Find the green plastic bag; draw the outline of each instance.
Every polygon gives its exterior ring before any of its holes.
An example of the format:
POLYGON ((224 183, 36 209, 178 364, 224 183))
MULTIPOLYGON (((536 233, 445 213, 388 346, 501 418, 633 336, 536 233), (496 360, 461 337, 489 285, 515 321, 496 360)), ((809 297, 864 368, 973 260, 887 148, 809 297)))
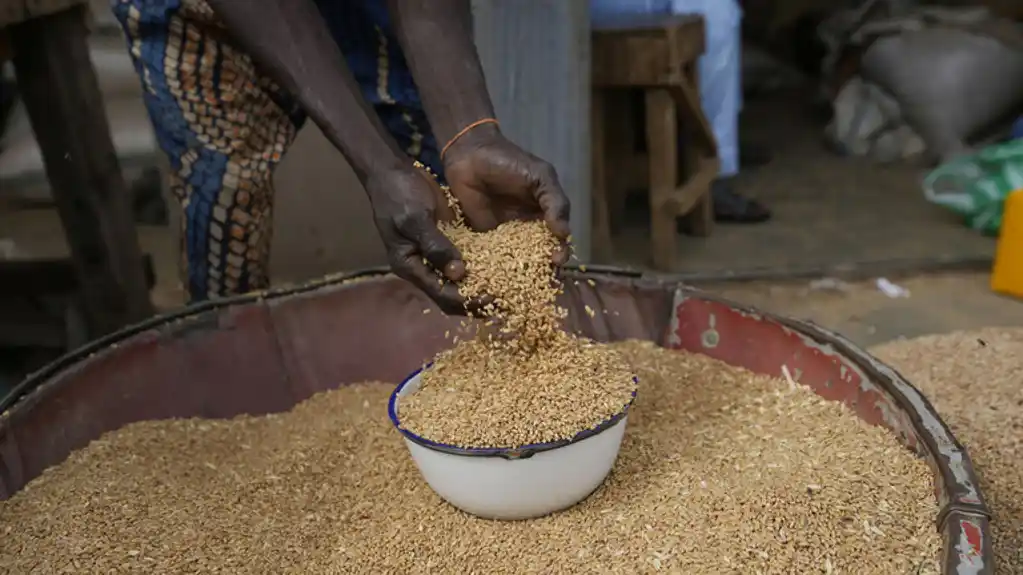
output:
POLYGON ((1023 140, 1014 140, 986 148, 976 154, 962 157, 939 166, 926 177, 923 184, 925 196, 928 201, 947 208, 963 217, 969 227, 990 235, 997 235, 1001 225, 1003 204, 1006 197, 1014 191, 1023 189, 1023 140))

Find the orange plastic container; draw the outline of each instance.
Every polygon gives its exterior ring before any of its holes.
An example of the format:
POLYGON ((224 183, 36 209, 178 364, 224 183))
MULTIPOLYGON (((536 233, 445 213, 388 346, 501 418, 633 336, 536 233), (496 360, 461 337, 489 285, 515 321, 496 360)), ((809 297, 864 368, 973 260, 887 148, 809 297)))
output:
POLYGON ((1003 213, 990 285, 992 290, 998 293, 1023 298, 1023 190, 1018 190, 1011 193, 1004 202, 1003 213))

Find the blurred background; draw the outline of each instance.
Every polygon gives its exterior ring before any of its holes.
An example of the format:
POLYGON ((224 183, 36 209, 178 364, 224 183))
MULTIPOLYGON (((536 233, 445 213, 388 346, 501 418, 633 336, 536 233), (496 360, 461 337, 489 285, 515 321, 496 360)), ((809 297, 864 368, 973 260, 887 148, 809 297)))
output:
MULTIPOLYGON (((1005 199, 1023 183, 1017 121, 1023 108, 1023 3, 1011 0, 936 1, 882 0, 719 0, 496 0, 474 2, 477 41, 502 126, 516 142, 554 163, 574 204, 573 222, 582 260, 669 274, 797 315, 817 315, 872 340, 952 328, 970 320, 964 315, 943 319, 929 310, 945 297, 974 298, 972 316, 979 325, 1023 319, 1015 304, 991 294, 988 285, 1005 199), (733 156, 738 169, 717 181, 733 194, 764 207, 771 217, 740 223, 673 213, 665 217, 695 220, 696 232, 681 223, 669 245, 652 240, 651 222, 663 208, 650 194, 652 138, 643 112, 643 88, 612 79, 614 66, 635 67, 638 56, 620 47, 630 34, 692 40, 699 52, 657 55, 698 71, 685 77, 706 89, 701 103, 677 101, 679 185, 692 175, 683 156, 700 141, 694 123, 713 132, 721 161, 733 156), (944 274, 937 280, 907 280, 915 289, 892 292, 877 282, 926 273, 944 274), (727 86, 709 110, 707 88, 727 86), (919 311, 892 316, 893 306, 918 306, 919 311)), ((83 0, 0 0, 0 305, 0 359, 9 380, 95 335, 86 326, 76 271, 14 65, 17 31, 75 7, 83 0)), ((309 122, 276 173, 277 196, 272 267, 274 285, 298 283, 340 271, 386 264, 363 191, 345 161, 309 122)), ((186 303, 178 274, 177 206, 165 196, 163 159, 156 145, 124 39, 106 0, 87 0, 88 59, 97 77, 109 132, 128 194, 156 310, 169 310, 186 303)))

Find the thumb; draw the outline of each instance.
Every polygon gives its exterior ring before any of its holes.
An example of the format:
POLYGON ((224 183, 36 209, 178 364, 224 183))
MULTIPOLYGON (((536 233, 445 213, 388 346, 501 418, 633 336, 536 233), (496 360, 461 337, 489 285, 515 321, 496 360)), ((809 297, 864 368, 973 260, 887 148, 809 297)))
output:
POLYGON ((466 221, 471 228, 479 233, 495 229, 501 222, 494 212, 484 184, 466 184, 455 181, 451 181, 451 192, 458 201, 466 221))
POLYGON ((435 215, 438 221, 449 222, 454 220, 454 210, 450 205, 448 196, 432 174, 423 169, 419 173, 425 180, 431 195, 430 199, 435 209, 435 215))

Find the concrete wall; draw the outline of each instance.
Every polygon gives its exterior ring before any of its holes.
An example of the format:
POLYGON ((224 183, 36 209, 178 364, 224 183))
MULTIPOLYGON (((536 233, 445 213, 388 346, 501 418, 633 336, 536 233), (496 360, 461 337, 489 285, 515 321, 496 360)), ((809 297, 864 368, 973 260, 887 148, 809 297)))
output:
POLYGON ((275 234, 271 270, 274 281, 298 281, 343 270, 386 264, 383 248, 372 220, 372 214, 362 186, 344 159, 322 135, 317 127, 310 122, 298 137, 276 174, 275 234))
POLYGON ((562 184, 572 203, 573 238, 577 256, 586 262, 590 256, 591 198, 590 143, 590 29, 588 0, 473 0, 476 41, 490 91, 503 132, 524 148, 552 163, 557 170, 562 184))

